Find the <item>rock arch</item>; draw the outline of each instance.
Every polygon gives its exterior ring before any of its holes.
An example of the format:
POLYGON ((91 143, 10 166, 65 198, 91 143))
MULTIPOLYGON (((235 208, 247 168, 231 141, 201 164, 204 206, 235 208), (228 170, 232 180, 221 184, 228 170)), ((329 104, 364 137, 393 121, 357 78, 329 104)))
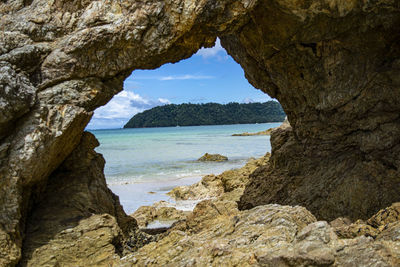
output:
MULTIPOLYGON (((0 203, 0 264, 15 264, 20 260, 22 243, 29 214, 45 196, 49 183, 64 176, 59 171, 74 171, 96 165, 94 160, 75 167, 70 161, 80 155, 89 155, 95 143, 89 136, 82 138, 83 131, 95 108, 104 104, 122 88, 122 82, 134 69, 155 68, 167 62, 175 62, 192 55, 202 46, 211 46, 218 35, 230 55, 242 65, 249 81, 256 87, 278 99, 286 110, 292 127, 273 135, 273 153, 270 168, 258 170, 239 205, 243 208, 270 202, 304 205, 319 217, 329 219, 339 215, 364 218, 378 209, 400 199, 397 189, 399 185, 400 139, 399 105, 400 97, 400 4, 393 0, 365 1, 358 0, 278 1, 234 0, 220 1, 201 0, 141 1, 36 0, 32 1, 6 0, 0 3, 0 203), (79 151, 86 146, 87 151, 79 151)), ((124 215, 118 215, 118 201, 111 197, 108 213, 123 221, 124 215)))

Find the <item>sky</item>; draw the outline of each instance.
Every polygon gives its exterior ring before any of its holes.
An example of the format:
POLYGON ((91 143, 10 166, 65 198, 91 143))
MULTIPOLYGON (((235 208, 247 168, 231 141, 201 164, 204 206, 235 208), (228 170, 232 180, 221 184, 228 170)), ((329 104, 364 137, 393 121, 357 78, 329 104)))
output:
POLYGON ((193 103, 206 103, 211 102, 224 104, 231 102, 247 103, 254 102, 263 102, 271 100, 269 96, 256 89, 250 85, 244 76, 241 66, 230 57, 217 39, 215 46, 212 48, 203 48, 190 58, 173 64, 166 64, 155 70, 136 70, 124 81, 124 90, 114 96, 112 100, 107 104, 97 109, 92 119, 87 127, 89 129, 100 129, 121 128, 133 115, 156 106, 168 104, 193 103))

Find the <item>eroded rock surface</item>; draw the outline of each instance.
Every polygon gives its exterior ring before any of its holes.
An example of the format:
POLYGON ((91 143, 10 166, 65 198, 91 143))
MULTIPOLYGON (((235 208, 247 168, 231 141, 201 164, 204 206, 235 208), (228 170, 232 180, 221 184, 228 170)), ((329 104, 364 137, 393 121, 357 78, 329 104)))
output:
POLYGON ((313 215, 304 208, 297 206, 263 205, 249 210, 239 211, 235 202, 206 200, 199 203, 187 220, 173 227, 167 236, 155 243, 151 243, 141 248, 135 253, 124 258, 128 265, 141 266, 287 266, 398 266, 400 262, 400 241, 393 239, 398 237, 390 227, 390 223, 382 221, 379 229, 384 229, 378 236, 385 236, 385 232, 390 232, 390 238, 373 238, 360 234, 351 238, 338 237, 335 232, 337 228, 330 226, 326 221, 317 221, 313 215))
POLYGON ((400 85, 400 46, 398 29, 400 25, 400 3, 396 1, 326 1, 260 1, 257 7, 249 13, 251 20, 233 35, 221 36, 221 43, 245 71, 246 76, 253 85, 279 100, 293 128, 274 132, 271 137, 272 149, 271 166, 254 175, 240 202, 240 208, 250 208, 260 204, 273 203, 292 205, 303 205, 319 218, 332 220, 339 216, 366 219, 380 209, 400 200, 398 189, 400 185, 400 121, 399 117, 400 85))

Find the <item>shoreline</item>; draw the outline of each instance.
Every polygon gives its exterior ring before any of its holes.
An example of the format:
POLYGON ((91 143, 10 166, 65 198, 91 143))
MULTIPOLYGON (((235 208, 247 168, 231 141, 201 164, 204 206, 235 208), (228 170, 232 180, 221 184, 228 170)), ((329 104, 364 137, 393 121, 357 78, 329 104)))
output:
MULTIPOLYGON (((136 219, 140 228, 144 229, 154 228, 153 224, 160 225, 159 222, 169 221, 171 226, 176 222, 184 220, 191 214, 199 203, 208 200, 238 201, 243 192, 249 180, 249 176, 259 167, 268 164, 271 153, 267 153, 259 158, 249 158, 245 164, 233 169, 227 170, 217 175, 213 174, 206 175, 198 179, 192 180, 190 185, 186 179, 184 184, 175 186, 168 191, 151 192, 149 195, 155 196, 159 192, 161 199, 148 204, 139 206, 133 213, 126 212, 136 219)), ((165 229, 165 224, 161 224, 165 229)))
POLYGON ((118 184, 107 184, 108 188, 116 195, 120 198, 121 205, 123 206, 124 211, 128 214, 132 214, 139 208, 143 206, 150 206, 160 201, 173 201, 171 197, 166 194, 174 188, 179 186, 190 185, 199 182, 202 178, 202 176, 196 176, 194 177, 188 177, 154 183, 155 182, 142 182, 138 183, 118 184))

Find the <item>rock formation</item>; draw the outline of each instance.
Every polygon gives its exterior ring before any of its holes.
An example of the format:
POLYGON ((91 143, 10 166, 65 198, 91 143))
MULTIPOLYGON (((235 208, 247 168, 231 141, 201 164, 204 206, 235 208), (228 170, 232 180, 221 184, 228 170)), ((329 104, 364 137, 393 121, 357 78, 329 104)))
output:
POLYGON ((7 0, 0 3, 0 162, 0 265, 14 265, 19 261, 26 223, 37 198, 46 191, 48 178, 60 165, 79 143, 84 129, 91 117, 94 109, 104 104, 122 89, 123 81, 134 69, 155 68, 167 62, 175 62, 190 56, 203 46, 209 47, 214 43, 217 35, 234 31, 248 20, 246 13, 256 5, 254 1, 151 1, 83 1, 7 0))
POLYGON ((287 117, 286 117, 284 121, 280 126, 273 128, 268 129, 263 131, 252 133, 246 132, 238 134, 232 134, 232 136, 252 136, 267 135, 271 135, 272 132, 278 128, 285 128, 291 125, 289 123, 287 117))
MULTIPOLYGON (((63 177, 61 165, 81 142, 83 132, 95 109, 104 104, 122 88, 123 80, 135 69, 155 68, 167 62, 175 62, 190 56, 203 46, 210 47, 219 35, 222 44, 242 66, 249 81, 256 87, 279 99, 293 127, 271 134, 273 149, 270 167, 258 171, 241 200, 240 208, 248 208, 262 203, 303 204, 319 218, 333 219, 338 215, 364 219, 399 199, 400 125, 399 121, 400 81, 400 39, 398 31, 400 24, 400 4, 396 0, 352 1, 324 0, 311 1, 249 0, 208 0, 130 1, 126 0, 88 1, 2 0, 0 7, 0 265, 16 265, 22 257, 29 264, 30 258, 41 253, 42 249, 31 251, 34 240, 52 236, 57 244, 61 229, 49 227, 58 234, 49 233, 36 237, 32 223, 44 207, 44 199, 55 200, 54 206, 66 204, 74 206, 76 199, 53 198, 49 193, 57 177, 63 177), (27 252, 20 253, 23 242, 27 252)), ((111 204, 104 210, 95 208, 93 216, 83 218, 74 228, 91 236, 102 226, 109 230, 102 246, 109 251, 118 244, 125 227, 111 204)), ((112 200, 111 193, 103 188, 100 194, 91 194, 96 188, 89 187, 84 193, 88 199, 97 195, 112 200)), ((62 184, 75 192, 74 179, 62 179, 62 184)), ((46 218, 53 220, 51 216, 38 221, 39 226, 47 225, 46 218)), ((81 240, 67 232, 73 244, 81 240)), ((99 176, 85 173, 87 181, 99 176)), ((94 197, 93 207, 102 202, 94 197)), ((65 224, 74 223, 72 216, 65 224)))
MULTIPOLYGON (((32 266, 59 265, 78 266, 118 264, 120 256, 126 251, 132 251, 143 244, 138 243, 144 235, 138 231, 137 223, 133 218, 126 215, 121 206, 118 198, 107 188, 103 170, 105 161, 102 156, 93 150, 99 144, 93 135, 86 132, 82 137, 80 144, 54 173, 48 179, 46 190, 35 198, 34 205, 26 222, 26 228, 21 265, 32 266)), ((149 241, 153 240, 148 236, 149 241)))
POLYGON ((304 266, 400 266, 400 235, 399 212, 396 217, 394 211, 399 208, 391 207, 381 211, 369 220, 383 217, 379 214, 393 213, 385 220, 380 220, 373 228, 378 233, 375 239, 360 233, 351 238, 341 238, 336 233, 336 228, 325 221, 317 221, 315 217, 303 207, 280 206, 275 204, 258 206, 250 210, 238 211, 236 202, 206 200, 198 204, 193 212, 186 221, 172 228, 167 236, 157 242, 150 243, 123 259, 134 266, 280 266, 295 267, 304 266))
POLYGON ((250 208, 260 204, 273 203, 292 205, 300 204, 306 207, 318 218, 332 220, 338 216, 366 219, 380 209, 400 200, 400 121, 399 117, 400 99, 400 36, 398 30, 400 23, 400 3, 396 1, 326 1, 260 1, 258 7, 249 13, 251 20, 234 34, 221 36, 221 43, 245 71, 246 77, 253 85, 279 100, 287 115, 292 127, 272 134, 271 138, 272 148, 271 167, 261 170, 254 176, 240 203, 239 208, 250 208))
POLYGON ((202 161, 204 162, 211 161, 218 162, 227 161, 228 159, 227 157, 219 154, 211 154, 205 153, 203 156, 198 159, 198 161, 202 161))

